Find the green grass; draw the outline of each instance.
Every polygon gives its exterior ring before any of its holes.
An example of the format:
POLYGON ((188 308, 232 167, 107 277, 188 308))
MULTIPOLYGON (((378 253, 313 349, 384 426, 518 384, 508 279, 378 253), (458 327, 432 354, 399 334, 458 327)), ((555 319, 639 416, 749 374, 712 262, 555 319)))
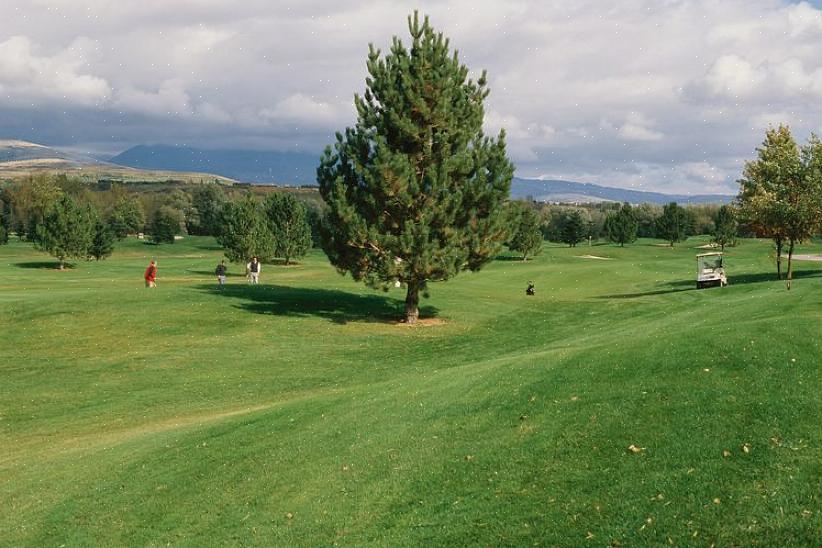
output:
MULTIPOLYGON (((211 274, 221 252, 209 238, 193 238, 159 248, 129 239, 108 260, 58 272, 51 259, 16 241, 0 250, 0 546, 153 545, 593 545, 812 545, 821 538, 822 446, 822 263, 797 262, 795 287, 789 292, 775 278, 768 242, 747 241, 728 251, 729 288, 695 291, 696 238, 671 250, 646 240, 624 248, 607 245, 572 249, 549 245, 531 262, 498 260, 479 273, 432 285, 422 313, 445 323, 414 328, 394 324, 402 308, 402 291, 374 292, 336 274, 319 251, 294 267, 265 266, 260 287, 248 287, 235 265, 226 290, 218 290, 211 274), (154 256, 160 265, 157 290, 144 289, 141 272, 154 256), (528 280, 536 281, 536 297, 523 295, 528 280), (609 257, 609 261, 579 258, 588 254, 609 257)), ((800 252, 821 253, 818 244, 804 246, 800 252)))

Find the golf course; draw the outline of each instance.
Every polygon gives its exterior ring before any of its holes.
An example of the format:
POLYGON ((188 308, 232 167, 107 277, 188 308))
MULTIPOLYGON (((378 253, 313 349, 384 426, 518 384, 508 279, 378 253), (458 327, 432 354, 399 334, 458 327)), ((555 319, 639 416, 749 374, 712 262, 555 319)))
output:
MULTIPOLYGON (((189 237, 170 245, 150 245, 130 236, 103 262, 76 262, 61 272, 52 258, 15 239, 0 250, 0 546, 405 545, 697 545, 812 545, 822 538, 822 375, 822 262, 796 261, 792 290, 777 280, 770 241, 748 239, 725 251, 729 287, 696 290, 696 255, 709 238, 692 238, 671 248, 656 240, 641 239, 635 244, 568 247, 545 243, 542 254, 525 262, 504 254, 481 271, 430 285, 430 298, 421 300, 419 324, 402 325, 404 289, 377 292, 338 274, 318 249, 293 266, 264 264, 259 286, 247 285, 242 265, 230 265, 227 286, 219 288, 212 273, 223 252, 211 237, 189 237), (150 259, 158 260, 157 289, 145 289, 141 276, 150 259), (524 295, 529 280, 536 285, 536 296, 524 295)), ((822 253, 821 244, 807 243, 796 250, 806 256, 822 253)))

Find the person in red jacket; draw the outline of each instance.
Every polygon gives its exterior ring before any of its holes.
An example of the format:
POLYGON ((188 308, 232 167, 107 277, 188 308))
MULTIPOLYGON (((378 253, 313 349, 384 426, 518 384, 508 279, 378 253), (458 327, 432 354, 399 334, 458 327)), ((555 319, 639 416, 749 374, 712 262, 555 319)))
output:
POLYGON ((156 288, 156 280, 157 270, 156 261, 152 260, 146 270, 144 276, 145 282, 147 288, 156 288))

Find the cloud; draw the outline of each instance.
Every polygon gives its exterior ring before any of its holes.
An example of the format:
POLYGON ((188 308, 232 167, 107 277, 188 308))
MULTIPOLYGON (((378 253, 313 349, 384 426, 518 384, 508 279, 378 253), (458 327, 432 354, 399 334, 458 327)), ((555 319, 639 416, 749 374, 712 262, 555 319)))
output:
POLYGON ((181 79, 171 79, 162 82, 156 91, 152 90, 148 91, 132 87, 128 87, 118 92, 115 105, 119 108, 145 114, 160 116, 186 116, 191 114, 190 98, 181 79))
MULTIPOLYGON (((711 188, 733 191, 743 159, 752 157, 769 123, 790 122, 799 140, 822 126, 818 109, 822 96, 822 11, 807 2, 780 0, 647 0, 552 2, 528 0, 479 4, 465 0, 422 0, 417 4, 450 39, 474 77, 487 68, 491 93, 486 104, 485 132, 492 134, 505 127, 509 151, 519 175, 555 177, 661 190, 711 188)), ((49 144, 95 143, 107 149, 143 141, 262 147, 316 152, 333 139, 333 132, 354 123, 353 95, 365 89, 367 43, 388 51, 393 34, 408 42, 406 23, 409 8, 392 0, 333 2, 326 0, 246 0, 241 7, 219 0, 4 0, 0 31, 0 113, 11 136, 50 140, 49 144)))
POLYGON ((639 113, 630 113, 627 118, 626 122, 619 128, 618 133, 621 137, 628 140, 643 141, 660 141, 664 136, 661 132, 650 129, 654 123, 643 115, 639 113))
POLYGON ((22 97, 27 100, 51 102, 56 101, 66 101, 86 105, 94 105, 107 100, 111 94, 111 88, 105 79, 84 72, 83 67, 87 65, 88 58, 94 55, 95 44, 89 39, 81 37, 74 40, 69 46, 50 55, 38 54, 36 45, 26 36, 14 36, 0 43, 0 86, 7 97, 22 97))
POLYGON ((331 124, 335 122, 340 122, 340 110, 328 103, 316 100, 301 93, 295 93, 281 100, 272 108, 265 108, 260 111, 260 115, 263 119, 271 121, 284 121, 316 125, 331 124))

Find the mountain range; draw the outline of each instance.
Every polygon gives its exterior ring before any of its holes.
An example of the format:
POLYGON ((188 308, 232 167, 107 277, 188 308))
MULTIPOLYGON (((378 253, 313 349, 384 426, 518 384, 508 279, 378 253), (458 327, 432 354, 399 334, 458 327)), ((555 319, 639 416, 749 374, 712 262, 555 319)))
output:
MULTIPOLYGON (((153 180, 159 178, 177 178, 187 180, 206 180, 215 176, 220 179, 260 184, 297 186, 304 185, 316 185, 316 170, 321 155, 313 153, 225 149, 211 150, 182 146, 158 145, 137 145, 103 162, 90 156, 22 141, 0 141, 0 175, 11 172, 18 173, 22 170, 60 170, 92 176, 97 172, 113 178, 153 180)), ((607 201, 662 204, 674 201, 678 203, 729 203, 734 197, 729 195, 683 195, 625 189, 572 181, 527 179, 516 177, 512 180, 511 197, 517 199, 531 198, 543 202, 584 203, 607 201)))
POLYGON ((668 194, 656 192, 634 190, 602 186, 589 183, 583 183, 560 180, 547 180, 525 179, 515 177, 512 182, 511 197, 519 199, 530 198, 536 201, 544 202, 585 203, 609 201, 616 202, 666 204, 672 202, 683 204, 699 204, 714 203, 723 204, 731 202, 735 196, 710 194, 698 195, 668 194))
POLYGON ((145 170, 119 165, 96 158, 90 155, 19 140, 0 140, 0 179, 17 179, 36 173, 66 174, 86 182, 97 182, 101 180, 150 183, 165 182, 170 180, 191 183, 214 181, 224 184, 236 182, 227 178, 199 172, 187 172, 173 169, 167 170, 145 170))
POLYGON ((291 185, 316 185, 316 170, 319 163, 320 154, 293 152, 223 149, 209 150, 180 146, 156 145, 138 145, 127 150, 110 159, 111 163, 140 169, 192 171, 213 173, 239 181, 262 184, 291 185))

